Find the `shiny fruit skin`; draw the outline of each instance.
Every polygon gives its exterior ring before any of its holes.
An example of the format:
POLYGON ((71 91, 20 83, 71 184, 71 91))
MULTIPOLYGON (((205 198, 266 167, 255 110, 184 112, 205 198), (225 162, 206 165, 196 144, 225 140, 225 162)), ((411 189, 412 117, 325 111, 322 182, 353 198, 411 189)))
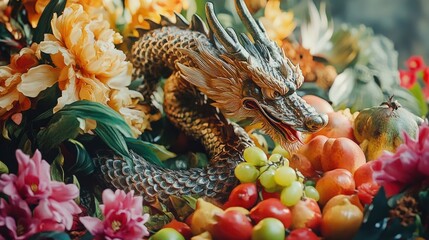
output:
POLYGON ((288 236, 287 235, 286 240, 319 240, 320 238, 309 228, 299 228, 290 232, 288 236))
POLYGON ((258 198, 258 194, 257 187, 255 183, 242 183, 235 187, 230 194, 228 199, 227 201, 223 206, 224 209, 235 206, 242 207, 247 209, 251 209, 256 203, 258 198))
POLYGON ((261 149, 255 146, 251 146, 251 147, 246 148, 243 153, 243 157, 245 160, 247 162, 255 166, 261 166, 266 165, 268 159, 264 151, 261 149))
POLYGON ((172 228, 163 228, 157 232, 152 236, 148 239, 151 240, 167 240, 165 239, 172 240, 185 240, 184 236, 182 235, 176 230, 172 228))
POLYGON ((309 160, 305 155, 298 153, 296 153, 292 155, 290 162, 290 167, 294 169, 296 169, 302 173, 304 177, 311 178, 317 177, 318 174, 317 173, 313 167, 312 163, 309 160))
POLYGON ((322 219, 321 232, 324 237, 329 240, 345 240, 352 239, 359 229, 363 219, 363 214, 361 210, 356 206, 350 203, 348 199, 344 199, 342 203, 331 208, 324 213, 322 219))
POLYGON ((296 204, 291 208, 292 214, 292 222, 291 229, 310 228, 314 231, 318 231, 320 227, 322 216, 321 210, 319 206, 316 201, 310 198, 303 198, 296 204))
POLYGON ((341 168, 347 170, 353 174, 358 168, 366 163, 366 159, 364 154, 360 147, 353 141, 347 138, 329 138, 325 143, 323 149, 323 153, 321 157, 321 163, 323 171, 329 171, 335 169, 341 168))
POLYGON ((311 139, 317 136, 322 135, 326 136, 330 138, 338 138, 342 137, 350 139, 354 141, 355 141, 352 121, 345 115, 341 112, 340 111, 336 112, 331 112, 327 113, 328 118, 328 122, 326 126, 319 131, 315 132, 308 138, 311 139))
POLYGON ((251 240, 252 230, 253 227, 248 218, 244 214, 239 211, 231 210, 215 216, 217 223, 214 224, 213 229, 211 233, 214 239, 225 240, 234 240, 236 239, 251 240))
POLYGON ((353 176, 355 181, 356 187, 358 187, 363 184, 366 183, 370 183, 375 182, 372 176, 373 175, 373 171, 372 166, 375 162, 376 161, 369 161, 361 166, 354 172, 353 176))
POLYGON ((297 181, 294 181, 290 186, 286 187, 281 191, 280 195, 280 199, 282 203, 286 206, 290 207, 295 205, 301 198, 303 194, 303 184, 297 181))
POLYGON ((339 194, 341 195, 337 195, 329 200, 324 206, 322 210, 322 214, 323 214, 328 210, 331 208, 336 206, 339 205, 344 202, 344 199, 348 199, 348 201, 352 204, 356 206, 363 212, 364 208, 357 194, 347 195, 339 194))
POLYGON ((355 183, 352 174, 348 170, 342 169, 335 169, 324 173, 324 175, 318 180, 316 184, 316 188, 319 193, 320 197, 319 202, 322 205, 324 205, 333 197, 340 194, 349 195, 353 194, 355 191, 355 183))
POLYGON ((256 181, 259 175, 259 171, 258 170, 255 166, 251 164, 246 162, 242 162, 237 165, 234 170, 234 173, 237 179, 242 183, 251 183, 256 181))
POLYGON ((280 200, 275 198, 270 198, 260 202, 254 207, 251 210, 249 216, 254 224, 259 223, 262 219, 270 217, 275 218, 279 220, 283 223, 285 229, 290 227, 292 221, 292 217, 290 209, 282 204, 280 200))
POLYGON ((163 226, 163 228, 172 228, 174 229, 184 236, 185 239, 190 239, 192 236, 192 231, 188 224, 178 221, 175 219, 174 218, 171 222, 163 226))
POLYGON ((323 147, 325 143, 329 138, 323 135, 318 135, 305 144, 299 149, 298 153, 304 155, 310 161, 312 166, 314 170, 318 171, 322 171, 321 159, 323 152, 323 147))
POLYGON ((280 192, 269 192, 264 189, 261 190, 262 200, 264 200, 272 198, 280 199, 280 192))
POLYGON ((321 113, 326 113, 333 112, 334 110, 330 103, 324 99, 320 97, 313 95, 304 95, 302 98, 310 105, 315 108, 316 112, 321 113))
MULTIPOLYGON (((406 132, 411 138, 415 138, 418 132, 419 125, 423 122, 423 119, 415 115, 403 107, 393 108, 387 104, 381 104, 383 105, 364 109, 358 114, 354 122, 354 135, 362 148, 365 155, 369 161, 377 159, 385 150, 392 152, 394 152, 399 145, 403 143, 403 132, 406 132)), ((395 101, 390 101, 391 106, 395 101)))
POLYGON ((265 218, 255 225, 252 231, 252 240, 284 240, 285 236, 285 230, 283 225, 281 221, 275 218, 265 218))

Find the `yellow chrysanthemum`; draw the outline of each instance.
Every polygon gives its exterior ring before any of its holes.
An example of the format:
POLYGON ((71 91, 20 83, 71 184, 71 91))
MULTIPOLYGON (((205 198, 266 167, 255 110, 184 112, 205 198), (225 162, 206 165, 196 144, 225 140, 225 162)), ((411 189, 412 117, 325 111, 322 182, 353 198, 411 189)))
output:
MULTIPOLYGON (((111 29, 108 22, 102 19, 92 19, 87 12, 84 11, 82 6, 77 4, 73 4, 66 8, 61 16, 54 16, 51 23, 53 34, 45 34, 45 39, 40 43, 39 47, 40 51, 50 55, 53 63, 60 71, 59 80, 59 87, 62 92, 54 111, 57 111, 67 104, 80 100, 88 100, 97 102, 111 106, 120 113, 122 108, 134 108, 132 100, 138 98, 143 98, 138 92, 132 92, 127 88, 131 81, 132 64, 126 60, 126 56, 123 52, 115 48, 115 44, 122 42, 122 37, 111 29), (121 93, 121 97, 116 96, 118 92, 121 93)), ((143 126, 138 128, 136 133, 140 133, 144 130, 143 126)), ((140 118, 144 121, 145 114, 141 113, 140 118)), ((124 115, 125 119, 129 115, 124 115)), ((130 120, 129 123, 134 124, 130 120)))
MULTIPOLYGON (((84 10, 93 18, 97 18, 102 15, 104 19, 109 20, 109 21, 113 27, 115 22, 117 14, 117 5, 112 4, 115 0, 67 0, 67 6, 70 6, 72 4, 78 4, 82 5, 84 10)), ((28 18, 30 23, 32 27, 36 27, 43 11, 50 1, 51 0, 23 0, 23 4, 27 12, 28 18)))
POLYGON ((272 0, 267 3, 265 9, 264 16, 259 19, 263 24, 267 32, 268 36, 279 44, 281 44, 282 40, 284 39, 292 33, 296 26, 294 20, 294 16, 292 12, 285 12, 280 9, 280 0, 272 0))
POLYGON ((159 23, 161 19, 161 14, 169 18, 174 19, 174 12, 180 13, 183 9, 187 9, 188 5, 187 0, 125 0, 125 7, 129 12, 131 16, 130 23, 128 29, 132 30, 136 27, 148 28, 149 24, 144 20, 148 19, 159 23))
POLYGON ((0 66, 0 120, 4 120, 10 117, 12 114, 24 111, 30 108, 31 104, 29 97, 37 97, 40 92, 53 85, 57 81, 58 73, 51 65, 38 65, 38 59, 35 54, 36 44, 33 44, 31 48, 23 48, 19 53, 12 56, 10 60, 11 63, 7 66, 0 66))

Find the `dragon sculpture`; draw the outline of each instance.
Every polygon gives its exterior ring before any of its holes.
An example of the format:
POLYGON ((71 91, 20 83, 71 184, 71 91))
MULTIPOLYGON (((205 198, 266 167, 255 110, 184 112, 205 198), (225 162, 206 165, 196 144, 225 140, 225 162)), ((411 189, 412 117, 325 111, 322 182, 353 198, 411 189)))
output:
POLYGON ((239 125, 227 119, 237 120, 250 118, 262 123, 265 132, 289 149, 295 149, 301 142, 299 132, 312 132, 318 130, 327 124, 327 115, 320 115, 295 92, 303 82, 301 70, 290 61, 276 44, 268 39, 263 27, 260 23, 254 20, 242 0, 235 0, 236 9, 244 25, 253 37, 253 42, 243 33, 239 38, 232 28, 224 29, 215 15, 212 3, 206 3, 206 13, 209 30, 196 14, 189 25, 181 15, 176 15, 176 24, 163 17, 160 24, 151 22, 151 29, 147 31, 140 30, 140 37, 132 47, 133 78, 144 78, 141 90, 148 104, 160 78, 169 76, 164 87, 164 109, 170 121, 187 134, 200 141, 210 157, 210 164, 204 168, 192 168, 188 170, 170 170, 149 163, 143 157, 131 152, 134 166, 130 166, 120 157, 113 154, 100 153, 95 158, 101 180, 109 187, 133 191, 143 196, 146 202, 153 202, 158 198, 160 202, 168 202, 170 195, 183 196, 183 195, 206 196, 219 200, 225 200, 232 188, 238 184, 234 174, 234 167, 243 160, 242 155, 245 148, 254 144, 246 133, 239 125))

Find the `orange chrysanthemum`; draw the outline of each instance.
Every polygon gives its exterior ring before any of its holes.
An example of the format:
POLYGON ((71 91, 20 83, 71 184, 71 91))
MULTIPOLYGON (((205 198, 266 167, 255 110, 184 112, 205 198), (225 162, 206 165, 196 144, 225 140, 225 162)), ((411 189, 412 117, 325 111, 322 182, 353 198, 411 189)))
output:
POLYGON ((12 56, 8 66, 0 66, 0 120, 5 120, 15 113, 25 111, 31 107, 31 103, 29 97, 37 97, 40 92, 53 85, 57 81, 58 73, 51 65, 39 65, 39 60, 36 56, 35 52, 38 44, 33 44, 31 48, 23 48, 19 53, 12 56))
POLYGON ((53 34, 45 34, 45 39, 39 45, 40 51, 50 55, 53 63, 60 71, 59 81, 59 87, 62 92, 54 111, 57 111, 66 105, 79 100, 88 100, 101 103, 110 106, 117 111, 122 114, 127 121, 133 128, 136 135, 142 132, 147 125, 139 124, 129 118, 139 118, 142 123, 146 121, 145 114, 139 110, 130 115, 127 111, 136 107, 133 100, 142 98, 141 94, 127 88, 131 81, 132 64, 126 60, 126 56, 123 52, 115 48, 115 44, 122 42, 122 37, 111 29, 109 22, 102 19, 92 19, 90 15, 85 11, 81 5, 74 4, 66 8, 61 16, 54 16, 51 23, 53 34))

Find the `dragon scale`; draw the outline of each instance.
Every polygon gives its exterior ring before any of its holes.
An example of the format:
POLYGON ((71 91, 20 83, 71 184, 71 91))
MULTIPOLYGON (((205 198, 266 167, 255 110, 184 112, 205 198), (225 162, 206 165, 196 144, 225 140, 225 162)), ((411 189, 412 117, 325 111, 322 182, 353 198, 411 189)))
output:
POLYGON ((134 167, 130 167, 122 158, 112 153, 101 152, 94 158, 99 170, 99 177, 107 186, 128 191, 133 190, 147 202, 153 202, 158 198, 161 202, 168 203, 170 195, 183 196, 183 195, 206 196, 223 201, 238 182, 234 175, 234 168, 238 163, 243 161, 242 154, 245 148, 253 144, 246 132, 227 117, 238 119, 250 118, 257 122, 262 122, 263 130, 286 147, 293 148, 300 144, 299 131, 315 131, 327 124, 327 116, 320 115, 294 92, 302 82, 302 75, 298 67, 293 65, 276 45, 267 38, 262 26, 252 18, 242 0, 236 0, 237 11, 245 26, 253 36, 253 43, 244 35, 240 36, 241 44, 233 29, 223 29, 216 17, 211 3, 206 4, 206 11, 209 30, 207 34, 205 24, 195 15, 190 25, 178 14, 175 25, 163 17, 160 25, 151 22, 151 30, 140 33, 140 37, 133 46, 131 59, 134 69, 133 78, 143 78, 141 89, 147 104, 153 107, 151 97, 161 76, 167 78, 164 88, 164 109, 167 116, 174 125, 203 144, 210 158, 210 164, 204 168, 192 168, 188 170, 171 170, 150 164, 141 156, 131 152, 134 167))

